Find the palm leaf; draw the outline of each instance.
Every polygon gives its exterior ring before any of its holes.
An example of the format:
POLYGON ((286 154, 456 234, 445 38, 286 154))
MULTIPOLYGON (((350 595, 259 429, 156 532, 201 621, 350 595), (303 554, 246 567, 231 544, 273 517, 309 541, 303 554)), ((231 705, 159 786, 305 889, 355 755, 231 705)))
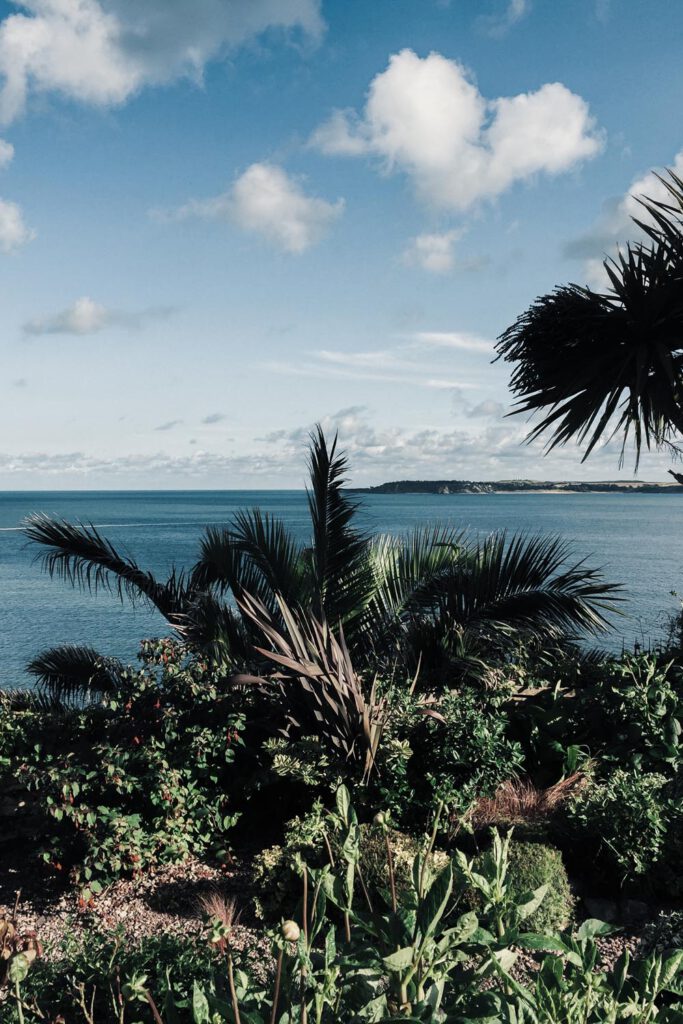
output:
POLYGON ((103 656, 91 647, 68 644, 44 650, 34 657, 27 665, 27 671, 36 678, 39 690, 55 701, 62 702, 76 699, 81 702, 96 698, 104 694, 116 691, 125 670, 123 663, 117 659, 103 656))
POLYGON ((622 441, 622 461, 626 445, 632 438, 637 464, 642 448, 656 448, 674 445, 683 431, 683 182, 670 171, 667 187, 676 205, 642 199, 649 221, 635 221, 649 236, 650 244, 634 243, 604 264, 612 288, 603 294, 571 283, 537 299, 501 336, 497 345, 498 357, 514 365, 510 386, 517 399, 515 411, 542 415, 528 436, 530 441, 548 432, 548 450, 573 440, 585 446, 584 460, 599 442, 620 434, 622 441))
POLYGON ((48 548, 46 552, 36 556, 50 576, 65 579, 74 586, 94 592, 102 590, 116 593, 120 599, 126 597, 133 601, 143 599, 151 603, 169 620, 182 611, 188 596, 188 589, 184 576, 173 571, 166 582, 158 582, 152 574, 141 569, 131 557, 120 553, 93 525, 75 524, 43 514, 33 514, 25 520, 23 531, 29 540, 48 548))
POLYGON ((353 524, 359 506, 343 492, 347 467, 346 455, 337 451, 337 435, 328 448, 322 429, 319 425, 312 435, 309 457, 310 486, 308 492, 308 501, 312 525, 312 546, 309 554, 312 578, 313 596, 312 611, 319 618, 325 617, 331 622, 339 622, 352 631, 355 622, 363 613, 370 599, 373 588, 373 576, 368 561, 368 539, 353 524))

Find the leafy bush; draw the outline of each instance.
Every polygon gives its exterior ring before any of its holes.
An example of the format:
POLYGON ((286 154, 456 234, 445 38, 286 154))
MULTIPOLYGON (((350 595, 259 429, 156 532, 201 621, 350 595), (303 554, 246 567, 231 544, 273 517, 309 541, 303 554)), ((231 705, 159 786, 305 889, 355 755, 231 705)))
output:
POLYGON ((580 792, 576 799, 565 805, 565 819, 572 840, 581 851, 581 859, 596 860, 596 867, 602 870, 603 880, 616 877, 622 884, 637 881, 642 882, 664 856, 669 832, 677 826, 680 813, 667 794, 667 780, 665 776, 653 773, 645 774, 636 769, 626 770, 618 769, 603 782, 594 783, 580 792))
POLYGON ((0 755, 6 777, 25 786, 27 797, 14 819, 18 828, 24 815, 29 822, 43 862, 57 872, 70 872, 86 900, 119 875, 134 872, 154 864, 181 860, 189 854, 226 857, 228 833, 237 819, 229 797, 236 748, 241 746, 244 716, 237 708, 235 693, 198 658, 185 659, 183 648, 169 641, 144 647, 144 668, 125 672, 115 692, 103 695, 100 704, 52 710, 34 707, 0 714, 0 755))
POLYGON ((650 654, 608 662, 599 683, 586 694, 585 711, 590 715, 598 707, 602 713, 599 725, 603 746, 606 739, 609 743, 601 752, 601 758, 609 762, 632 766, 647 771, 674 772, 683 765, 683 744, 681 739, 683 711, 683 676, 680 666, 672 662, 662 663, 650 654))
MULTIPOLYGON (((547 885, 547 891, 539 907, 528 917, 526 924, 531 931, 547 934, 554 934, 567 928, 572 920, 574 902, 566 870, 559 850, 543 843, 517 842, 513 840, 509 845, 507 856, 507 883, 510 897, 519 903, 524 894, 547 885)), ((478 871, 482 867, 483 856, 475 858, 475 867, 478 871)))
MULTIPOLYGON (((277 921, 290 916, 295 912, 301 898, 304 861, 310 867, 321 867, 329 862, 331 852, 333 861, 343 860, 342 833, 337 829, 330 815, 325 814, 321 803, 317 801, 309 815, 295 818, 287 826, 283 843, 261 851, 253 860, 253 875, 256 893, 255 903, 259 916, 266 921, 277 921), (329 847, 326 845, 324 835, 328 837, 329 847)), ((397 892, 405 894, 412 886, 411 871, 414 860, 423 844, 414 837, 374 823, 359 824, 359 873, 371 896, 381 890, 389 891, 390 883, 386 839, 390 846, 397 892)), ((436 849, 430 856, 430 867, 437 872, 447 864, 447 856, 436 849)))
POLYGON ((422 705, 406 694, 389 721, 385 738, 379 750, 376 789, 371 795, 376 804, 389 808, 393 820, 403 829, 422 831, 442 800, 454 816, 465 812, 478 796, 491 792, 523 766, 523 754, 521 746, 509 738, 503 695, 465 688, 445 694, 435 707, 439 717, 426 716, 422 705))

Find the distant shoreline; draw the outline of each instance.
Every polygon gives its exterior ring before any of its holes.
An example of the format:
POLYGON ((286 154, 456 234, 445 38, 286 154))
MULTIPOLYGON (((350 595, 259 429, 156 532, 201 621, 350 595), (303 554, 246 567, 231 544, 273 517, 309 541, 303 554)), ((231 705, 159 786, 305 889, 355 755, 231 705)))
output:
POLYGON ((360 487, 348 488, 354 493, 377 494, 437 494, 447 497, 451 495, 466 494, 500 495, 507 494, 661 494, 683 494, 683 487, 676 482, 618 481, 537 481, 523 480, 501 481, 475 481, 453 480, 421 481, 406 480, 389 482, 371 487, 360 487))

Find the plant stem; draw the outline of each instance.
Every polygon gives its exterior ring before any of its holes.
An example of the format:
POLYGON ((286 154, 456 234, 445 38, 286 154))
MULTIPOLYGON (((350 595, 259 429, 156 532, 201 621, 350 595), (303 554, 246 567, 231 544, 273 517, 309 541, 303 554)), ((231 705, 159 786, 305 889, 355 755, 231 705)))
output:
POLYGON ((235 1018, 235 1024, 241 1024, 241 1019, 238 1002, 235 984, 231 951, 228 946, 227 955, 227 961, 228 979, 234 1018, 235 1018))
POLYGON ((164 1024, 164 1023, 160 1015, 153 998, 149 991, 145 990, 145 995, 155 1021, 155 1024, 164 1024))
POLYGON ((397 901, 395 875, 393 856, 390 843, 388 832, 386 829, 384 834, 387 856, 387 861, 389 873, 392 906, 392 910, 395 914, 397 910, 397 901))
POLYGON ((24 1018, 22 1002, 21 996, 20 985, 18 979, 15 983, 15 998, 17 1006, 17 1012, 19 1024, 24 1024, 24 1018))
POLYGON ((270 1020, 270 1024, 275 1024, 280 992, 284 950, 280 949, 277 962, 275 985, 271 1015, 270 1020))

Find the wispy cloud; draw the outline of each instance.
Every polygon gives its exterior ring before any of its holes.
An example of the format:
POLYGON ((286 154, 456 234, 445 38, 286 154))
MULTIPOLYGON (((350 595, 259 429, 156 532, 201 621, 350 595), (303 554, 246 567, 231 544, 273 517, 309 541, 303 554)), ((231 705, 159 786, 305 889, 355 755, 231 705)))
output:
POLYGON ((180 419, 174 419, 165 422, 155 427, 154 426, 154 430, 160 432, 165 432, 171 430, 184 422, 180 419))
POLYGON ((140 330, 153 321, 169 317, 174 311, 173 307, 167 306, 150 307, 139 311, 128 311, 109 308, 98 303, 86 296, 78 299, 70 306, 56 313, 36 317, 24 323, 23 330, 26 335, 37 336, 59 334, 80 336, 94 334, 111 327, 120 327, 130 330, 140 330))
POLYGON ((206 425, 213 425, 225 420, 227 418, 224 414, 217 412, 209 414, 202 419, 202 423, 206 425))
POLYGON ((480 30, 494 38, 502 38, 517 24, 530 14, 532 6, 531 0, 506 0, 505 7, 501 12, 482 16, 478 19, 477 24, 480 30))
POLYGON ((494 349, 494 343, 476 334, 456 331, 447 332, 429 331, 420 331, 413 335, 414 341, 420 345, 457 350, 484 353, 491 353, 494 349))

